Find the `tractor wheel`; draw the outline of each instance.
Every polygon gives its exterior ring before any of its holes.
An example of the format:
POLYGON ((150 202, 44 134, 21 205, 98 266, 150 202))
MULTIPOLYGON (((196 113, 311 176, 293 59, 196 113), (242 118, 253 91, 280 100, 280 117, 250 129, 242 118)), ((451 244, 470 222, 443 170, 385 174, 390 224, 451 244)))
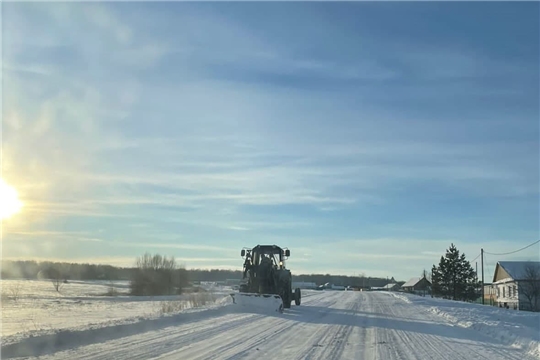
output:
POLYGON ((283 302, 284 308, 291 308, 291 304, 292 300, 290 294, 289 295, 286 291, 284 294, 283 302))
POLYGON ((290 284, 285 283, 284 286, 284 288, 282 292, 281 291, 282 295, 283 304, 284 308, 288 308, 287 309, 291 307, 292 298, 290 290, 290 284))
POLYGON ((295 305, 299 306, 301 303, 301 293, 300 288, 296 288, 295 291, 294 295, 295 301, 295 305))

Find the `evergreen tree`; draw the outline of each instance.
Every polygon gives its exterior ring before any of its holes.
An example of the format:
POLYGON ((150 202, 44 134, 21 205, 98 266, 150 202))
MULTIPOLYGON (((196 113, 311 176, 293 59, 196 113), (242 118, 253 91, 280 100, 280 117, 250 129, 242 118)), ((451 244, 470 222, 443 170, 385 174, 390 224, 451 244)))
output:
POLYGON ((476 274, 470 263, 466 259, 465 253, 461 254, 453 243, 447 250, 445 256, 441 258, 438 266, 433 265, 432 272, 432 282, 433 294, 441 296, 445 298, 450 298, 454 300, 474 300, 476 296, 475 289, 477 287, 476 280, 476 274))
MULTIPOLYGON (((440 268, 433 265, 432 270, 432 294, 436 296, 444 296, 444 292, 442 288, 442 280, 441 282, 442 276, 440 270, 440 268)), ((443 259, 441 256, 441 261, 443 261, 443 259)))

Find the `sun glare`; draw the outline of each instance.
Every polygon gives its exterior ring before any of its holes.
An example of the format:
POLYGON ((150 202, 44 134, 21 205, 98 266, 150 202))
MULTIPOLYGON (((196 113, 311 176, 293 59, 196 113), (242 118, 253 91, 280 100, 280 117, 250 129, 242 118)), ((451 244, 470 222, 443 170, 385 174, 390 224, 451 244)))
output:
POLYGON ((0 178, 0 219, 7 219, 20 211, 23 205, 21 201, 19 200, 17 192, 13 187, 7 184, 4 180, 0 178))

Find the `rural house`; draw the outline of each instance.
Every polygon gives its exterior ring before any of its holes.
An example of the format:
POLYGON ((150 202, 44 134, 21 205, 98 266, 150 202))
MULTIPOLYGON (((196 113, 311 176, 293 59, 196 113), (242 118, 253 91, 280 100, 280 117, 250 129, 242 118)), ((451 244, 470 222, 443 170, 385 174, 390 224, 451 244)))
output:
POLYGON ((493 285, 495 289, 496 303, 499 307, 503 307, 522 310, 536 311, 540 310, 540 261, 499 261, 496 266, 493 279, 493 285))
POLYGON ((403 291, 411 293, 424 294, 428 293, 431 289, 431 282, 425 277, 420 278, 416 277, 417 278, 412 278, 402 285, 401 288, 403 291))
POLYGON ((381 288, 386 291, 397 291, 399 288, 399 284, 395 283, 390 283, 381 288))

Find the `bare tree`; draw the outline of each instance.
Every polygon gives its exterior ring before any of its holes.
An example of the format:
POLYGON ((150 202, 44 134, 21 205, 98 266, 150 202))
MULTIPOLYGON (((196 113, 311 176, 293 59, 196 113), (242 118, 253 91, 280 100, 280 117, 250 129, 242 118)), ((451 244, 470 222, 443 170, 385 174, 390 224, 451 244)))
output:
POLYGON ((429 271, 425 269, 424 269, 421 274, 421 278, 426 278, 431 284, 431 274, 432 276, 431 271, 429 271))
MULTIPOLYGON (((423 269, 421 274, 421 278, 419 279, 426 279, 430 284, 432 283, 431 272, 432 271, 428 271, 425 269, 423 269)), ((425 296, 426 294, 426 288, 425 286, 422 292, 422 295, 425 296)), ((428 290, 431 292, 431 289, 428 290)), ((428 286, 429 288, 432 286, 428 286)))
POLYGON ((529 310, 534 311, 540 311, 540 266, 535 264, 531 264, 526 266, 523 278, 518 284, 519 297, 523 296, 526 300, 529 310))
POLYGON ((59 292, 61 288, 64 283, 63 277, 61 271, 56 268, 50 268, 48 271, 48 277, 52 283, 56 291, 59 292))
POLYGON ((17 301, 18 300, 20 295, 20 291, 22 287, 22 283, 19 281, 17 281, 10 289, 11 298, 15 301, 17 301))
POLYGON ((167 295, 180 293, 182 289, 187 284, 187 274, 177 263, 174 257, 168 257, 157 254, 153 255, 147 253, 136 259, 136 270, 133 275, 130 285, 132 295, 167 295))
POLYGON ((14 301, 14 302, 18 301, 20 295, 20 291, 22 287, 22 285, 20 281, 13 281, 8 283, 8 287, 5 283, 1 286, 1 302, 14 301))

